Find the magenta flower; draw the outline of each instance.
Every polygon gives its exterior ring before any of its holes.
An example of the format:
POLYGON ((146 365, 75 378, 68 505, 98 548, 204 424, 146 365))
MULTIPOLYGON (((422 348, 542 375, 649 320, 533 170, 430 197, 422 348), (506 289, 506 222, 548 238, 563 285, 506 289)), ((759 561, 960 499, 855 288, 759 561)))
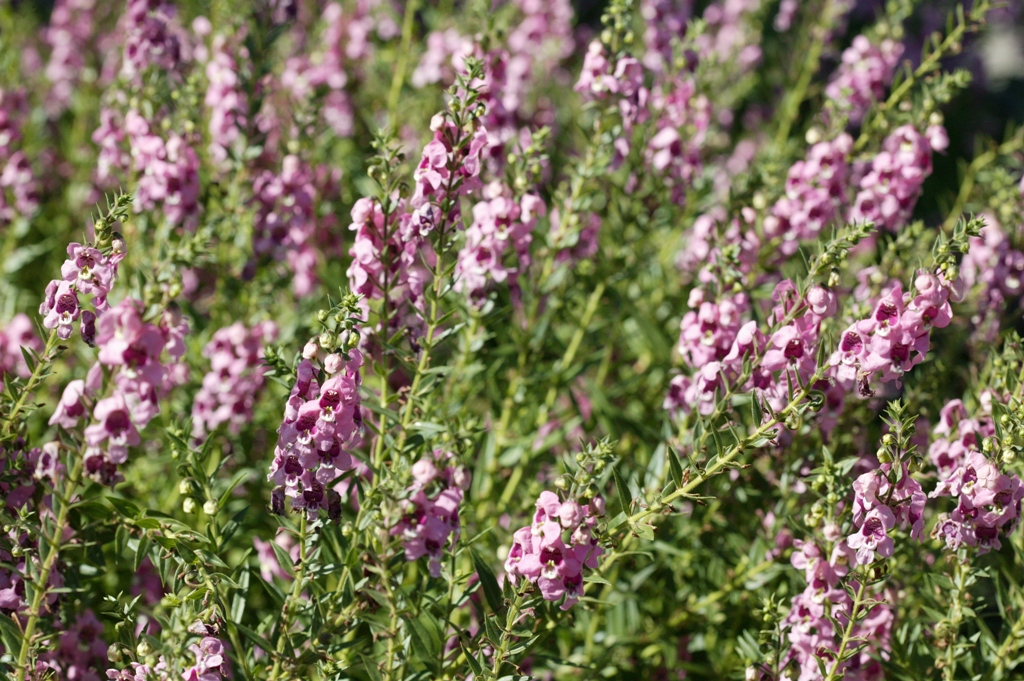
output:
POLYGON ((122 394, 116 391, 112 396, 98 401, 93 414, 94 423, 85 429, 85 439, 88 446, 97 448, 106 443, 106 456, 111 463, 116 464, 124 463, 127 459, 127 447, 139 445, 141 439, 131 417, 131 412, 122 394))
POLYGON ((564 599, 560 609, 567 610, 583 595, 583 568, 596 569, 603 550, 592 533, 597 516, 603 514, 603 499, 584 506, 572 499, 562 502, 557 495, 545 490, 538 498, 532 524, 516 531, 513 536, 513 542, 505 562, 505 572, 514 583, 517 578, 523 578, 537 586, 545 600, 556 601, 564 599))
POLYGON ((80 418, 86 413, 86 406, 82 399, 87 393, 84 380, 74 380, 68 383, 54 412, 49 421, 49 425, 59 425, 65 429, 70 430, 76 427, 80 418))
POLYGON ((861 564, 869 564, 875 560, 875 552, 881 557, 891 556, 894 550, 894 542, 887 534, 895 525, 895 519, 890 509, 885 506, 876 506, 867 513, 858 530, 847 538, 848 545, 857 552, 857 561, 861 564))
POLYGON ((39 310, 40 314, 44 315, 43 326, 49 329, 56 329, 58 337, 62 340, 70 339, 73 329, 73 322, 79 318, 81 312, 77 293, 70 282, 64 281, 51 281, 46 290, 46 297, 39 310))

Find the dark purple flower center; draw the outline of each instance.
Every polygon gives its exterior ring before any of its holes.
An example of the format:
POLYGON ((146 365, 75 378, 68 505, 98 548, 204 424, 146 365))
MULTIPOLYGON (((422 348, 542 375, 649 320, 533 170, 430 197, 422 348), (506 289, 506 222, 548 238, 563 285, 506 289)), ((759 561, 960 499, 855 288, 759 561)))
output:
POLYGON ((798 338, 794 338, 788 342, 784 350, 784 356, 788 359, 798 359, 804 357, 804 345, 802 340, 798 338))
POLYGON ((885 531, 882 521, 876 517, 871 517, 866 520, 862 529, 862 534, 867 537, 873 536, 877 538, 881 538, 885 536, 885 531))
POLYGON ((68 293, 64 293, 57 298, 56 307, 57 312, 61 314, 68 313, 72 313, 78 308, 78 301, 75 295, 68 293))
POLYGON ((841 350, 844 352, 858 354, 863 350, 863 342, 861 338, 857 333, 851 331, 844 334, 841 344, 841 350))
POLYGON ((543 564, 553 563, 555 565, 560 565, 562 562, 562 552, 556 548, 546 547, 542 549, 540 556, 540 562, 543 564))
POLYGON ((341 398, 340 394, 337 390, 329 389, 322 393, 319 403, 322 408, 327 408, 336 409, 341 402, 341 398))
POLYGON ((300 415, 296 422, 296 429, 301 432, 311 430, 315 425, 317 420, 318 414, 314 412, 307 412, 307 413, 300 415))
POLYGON ((986 526, 980 526, 975 528, 975 534, 978 539, 987 542, 994 540, 998 534, 998 528, 993 526, 992 527, 986 526))
POLYGON ((107 429, 111 435, 118 435, 128 430, 131 422, 127 411, 119 409, 111 412, 106 418, 105 423, 107 429))
POLYGON ((323 501, 324 495, 324 489, 322 484, 314 481, 309 489, 303 492, 303 497, 307 504, 312 505, 318 505, 323 501))
POLYGON ((284 468, 286 475, 293 476, 301 475, 304 470, 297 457, 293 455, 291 455, 286 458, 284 468))
POLYGON ((907 361, 909 354, 909 346, 905 344, 897 342, 892 344, 890 352, 891 358, 901 363, 907 361))
POLYGON ((891 323, 898 318, 898 312, 895 304, 884 302, 879 304, 875 314, 876 321, 887 323, 891 323))

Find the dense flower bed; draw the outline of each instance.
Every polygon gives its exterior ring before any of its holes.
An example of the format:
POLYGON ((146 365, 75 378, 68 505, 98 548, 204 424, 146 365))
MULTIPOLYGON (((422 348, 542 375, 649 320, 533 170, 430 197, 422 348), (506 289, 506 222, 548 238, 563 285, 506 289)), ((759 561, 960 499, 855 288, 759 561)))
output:
POLYGON ((745 679, 749 681, 1017 679, 1024 649, 1021 449, 1024 445, 1024 133, 1006 112, 975 104, 1024 75, 1020 3, 691 0, 440 2, 373 0, 57 1, 0 7, 0 670, 16 681, 547 679, 745 679))

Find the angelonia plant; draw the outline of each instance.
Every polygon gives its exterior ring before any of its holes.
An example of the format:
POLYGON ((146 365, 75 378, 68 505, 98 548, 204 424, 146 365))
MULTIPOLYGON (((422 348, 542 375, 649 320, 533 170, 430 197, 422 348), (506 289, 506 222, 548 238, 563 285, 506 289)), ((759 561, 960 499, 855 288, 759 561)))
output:
POLYGON ((0 668, 13 681, 500 681, 602 679, 790 681, 1006 681, 1024 676, 1024 457, 1024 127, 1019 126, 1024 3, 981 0, 508 0, 60 0, 0 3, 0 668))

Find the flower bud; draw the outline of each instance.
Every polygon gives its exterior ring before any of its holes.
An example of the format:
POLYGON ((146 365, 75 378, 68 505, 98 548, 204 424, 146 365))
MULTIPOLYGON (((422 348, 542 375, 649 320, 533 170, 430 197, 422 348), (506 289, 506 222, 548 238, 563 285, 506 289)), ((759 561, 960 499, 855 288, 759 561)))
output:
POLYGON ((340 372, 344 366, 344 359, 339 353, 332 353, 325 358, 323 363, 325 372, 330 375, 334 375, 340 372))
POLYGON ((312 360, 316 359, 319 350, 316 342, 311 340, 304 346, 302 354, 303 358, 307 360, 312 360))
POLYGON ((184 499, 182 507, 185 513, 190 514, 194 512, 196 507, 195 500, 190 497, 184 499))
POLYGON ((136 649, 136 653, 138 656, 143 658, 149 656, 153 652, 152 648, 147 640, 143 638, 139 642, 136 649))
POLYGON ((212 500, 209 500, 204 503, 203 510, 206 515, 212 516, 216 514, 218 510, 218 505, 216 501, 212 500))

